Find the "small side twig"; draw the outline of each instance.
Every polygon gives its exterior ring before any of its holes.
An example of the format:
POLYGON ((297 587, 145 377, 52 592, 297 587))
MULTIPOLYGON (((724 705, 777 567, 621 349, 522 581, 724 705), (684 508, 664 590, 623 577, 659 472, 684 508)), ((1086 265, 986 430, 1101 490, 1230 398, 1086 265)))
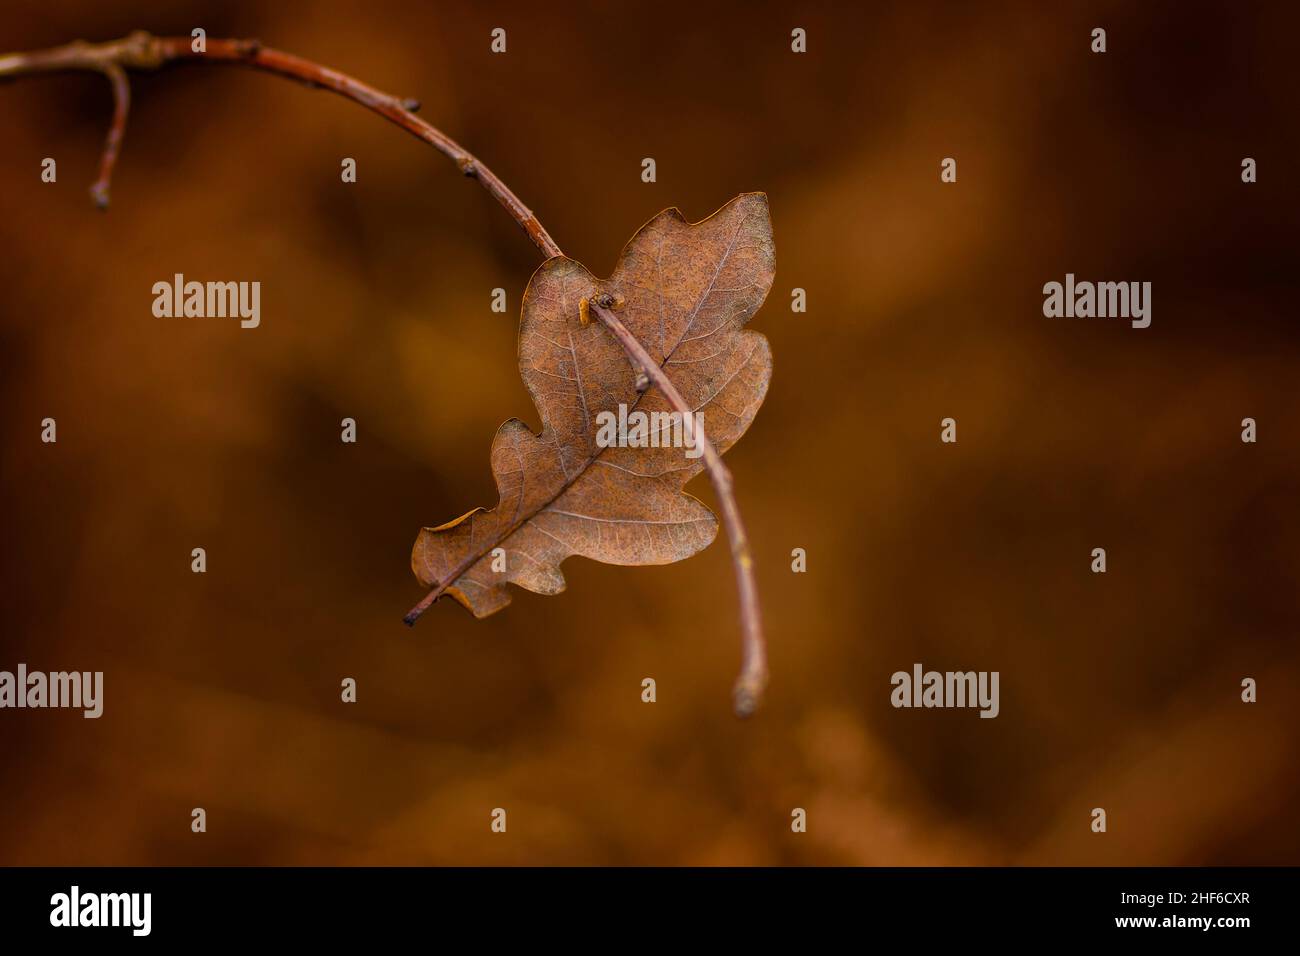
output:
POLYGON ((109 79, 114 98, 114 114, 107 134, 100 165, 99 176, 89 190, 97 208, 106 209, 109 203, 111 178, 123 138, 130 105, 130 87, 124 70, 114 62, 103 67, 104 75, 109 79))
MULTIPOLYGON (((67 71, 97 71, 109 78, 116 105, 92 195, 100 208, 107 206, 112 172, 121 146, 130 103, 127 69, 153 70, 172 62, 188 60, 242 65, 290 78, 312 87, 329 90, 372 110, 434 147, 455 162, 464 175, 475 179, 505 208, 547 258, 563 254, 536 217, 490 169, 444 133, 415 115, 419 102, 385 93, 338 71, 246 39, 208 39, 200 52, 188 37, 157 37, 139 30, 122 39, 96 44, 79 41, 45 50, 0 55, 0 81, 28 74, 67 71)), ((713 483, 729 538, 739 595, 742 627, 742 669, 732 692, 736 714, 746 717, 756 709, 767 681, 766 654, 749 544, 734 496, 731 474, 702 430, 694 435, 713 483)), ((589 308, 622 344, 637 374, 638 392, 654 384, 678 412, 690 410, 672 382, 612 311, 595 302, 589 308)), ((404 618, 411 625, 455 580, 440 582, 404 618)))

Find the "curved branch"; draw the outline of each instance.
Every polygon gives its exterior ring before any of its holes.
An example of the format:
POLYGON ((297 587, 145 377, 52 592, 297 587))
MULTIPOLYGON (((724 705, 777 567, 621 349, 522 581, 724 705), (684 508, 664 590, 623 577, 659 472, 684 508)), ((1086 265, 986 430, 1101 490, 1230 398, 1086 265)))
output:
MULTIPOLYGON (((125 69, 153 70, 172 62, 199 61, 242 65, 290 78, 310 86, 335 92, 381 115, 451 158, 465 175, 476 179, 510 214, 547 258, 562 254, 559 248, 532 212, 487 166, 435 127, 413 114, 420 103, 385 93, 340 72, 248 39, 205 39, 203 51, 194 49, 195 41, 185 37, 159 37, 137 31, 124 38, 94 45, 81 40, 53 49, 0 55, 0 80, 37 72, 94 71, 107 74, 118 90, 116 78, 125 69)), ((116 120, 102 165, 111 168, 121 136, 116 120)))
POLYGON ((589 308, 615 336, 625 349, 634 368, 656 386, 676 411, 683 413, 683 420, 702 452, 722 513, 722 519, 730 541, 740 605, 742 629, 742 667, 733 689, 733 709, 738 716, 749 716, 757 707, 768 679, 765 643, 762 630, 757 591, 748 539, 734 496, 731 474, 705 432, 695 429, 691 408, 665 372, 615 314, 603 305, 591 301, 589 308))
MULTIPOLYGON (((384 93, 341 72, 262 45, 258 40, 206 39, 202 50, 194 48, 197 42, 185 37, 158 37, 139 30, 122 39, 96 44, 78 41, 57 48, 0 56, 0 80, 38 72, 97 71, 109 77, 116 105, 92 195, 101 209, 107 205, 110 179, 121 144, 130 103, 126 69, 153 70, 172 62, 199 61, 244 65, 339 94, 379 114, 439 150, 500 203, 547 258, 563 254, 536 217, 488 167, 440 130, 414 115, 419 102, 384 93)), ((767 681, 766 654, 749 543, 733 493, 731 475, 707 436, 701 431, 696 436, 717 495, 729 537, 739 597, 742 628, 742 667, 733 690, 733 707, 738 716, 748 716, 757 708, 767 681)), ((638 374, 638 388, 646 378, 657 387, 678 413, 691 411, 679 391, 614 313, 594 302, 589 308, 622 344, 638 374)), ((451 582, 441 582, 404 617, 411 625, 441 594, 451 582)))

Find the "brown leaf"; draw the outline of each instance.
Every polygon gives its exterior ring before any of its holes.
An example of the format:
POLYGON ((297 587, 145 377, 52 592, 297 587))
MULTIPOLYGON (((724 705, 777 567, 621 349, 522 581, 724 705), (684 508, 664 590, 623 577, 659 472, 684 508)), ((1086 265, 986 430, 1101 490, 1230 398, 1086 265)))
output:
POLYGON ((702 458, 688 458, 683 447, 598 447, 597 417, 601 411, 673 411, 657 388, 637 392, 637 374, 620 344, 601 322, 584 322, 582 300, 605 293, 620 304, 619 317, 670 377, 690 407, 703 416, 703 429, 721 454, 744 433, 765 396, 771 374, 770 348, 763 335, 742 328, 764 301, 773 279, 774 249, 766 195, 753 193, 740 195, 701 223, 687 223, 675 207, 659 214, 633 235, 609 280, 596 279, 580 264, 563 256, 549 259, 533 274, 523 300, 518 349, 521 376, 541 416, 543 431, 537 436, 518 418, 503 423, 493 443, 490 461, 501 499, 493 510, 477 509, 442 526, 422 529, 412 550, 412 568, 422 585, 443 588, 480 618, 510 603, 507 582, 546 595, 565 589, 560 563, 572 554, 620 565, 666 564, 688 557, 713 542, 718 520, 699 500, 683 492, 683 485, 703 468, 702 458), (495 548, 505 551, 505 571, 493 570, 495 548))

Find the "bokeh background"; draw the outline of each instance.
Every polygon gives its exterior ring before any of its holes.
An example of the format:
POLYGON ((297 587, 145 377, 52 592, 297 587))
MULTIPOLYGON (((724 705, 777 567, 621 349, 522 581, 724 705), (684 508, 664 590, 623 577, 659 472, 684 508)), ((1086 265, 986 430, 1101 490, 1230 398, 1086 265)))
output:
POLYGON ((191 65, 133 77, 134 106, 107 215, 88 201, 112 102, 96 74, 33 77, 0 86, 0 528, 0 668, 104 670, 106 715, 94 722, 68 711, 0 712, 0 862, 12 864, 1120 864, 1297 863, 1300 517, 1296 17, 1287 4, 398 3, 7 2, 0 35, 6 51, 150 31, 256 37, 423 102, 422 114, 487 161, 535 211, 568 254, 605 275, 633 230, 667 205, 699 220, 743 190, 768 191, 776 234, 777 283, 753 325, 772 339, 776 373, 762 412, 728 458, 755 547, 774 675, 766 708, 749 723, 728 713, 739 634, 726 544, 674 566, 630 570, 571 559, 562 596, 524 594, 484 622, 444 600, 412 631, 400 617, 422 594, 407 565, 416 530, 495 501, 487 454, 497 424, 513 415, 539 425, 515 368, 516 308, 539 254, 497 204, 435 152, 347 100, 239 68, 191 65), (891 709, 889 674, 912 666, 1001 671, 1001 715, 891 709), (262 327, 151 316, 152 284, 174 275, 263 282, 262 327), (1069 271, 1083 279, 1153 281, 1153 324, 1043 318, 1041 285, 1069 271), (508 808, 508 834, 488 832, 492 807, 508 808), (1089 53, 1092 27, 1108 29, 1109 53, 1089 53), (1109 573, 1089 573, 1091 548, 1107 548, 1109 573), (360 423, 356 446, 338 441, 344 415, 360 423), (958 444, 939 443, 942 417, 958 419, 958 444), (494 26, 508 29, 508 54, 488 53, 494 26), (359 183, 339 182, 343 156, 358 159, 359 183), (958 183, 939 183, 942 157, 958 159, 958 183), (38 181, 43 157, 58 159, 58 184, 38 181), (509 290, 509 315, 488 310, 496 286, 509 290), (808 30, 809 53, 789 52, 792 27, 808 30), (1259 183, 1240 182, 1242 157, 1258 159, 1259 183), (58 444, 39 442, 43 417, 58 419, 58 444), (359 681, 357 704, 339 702, 342 677, 359 681), (207 548, 208 574, 189 572, 193 547, 207 548), (1258 419, 1258 444, 1239 441, 1244 416, 1258 419), (791 548, 807 549, 808 573, 790 573, 791 548), (791 808, 808 810, 808 833, 790 832, 791 808), (1258 704, 1239 701, 1245 676, 1258 680, 1258 704), (209 832, 190 833, 190 808, 202 806, 209 832), (1096 806, 1109 811, 1109 833, 1089 831, 1096 806), (658 680, 658 703, 640 702, 644 676, 658 680), (790 312, 794 286, 807 289, 808 313, 790 312), (657 159, 658 182, 640 182, 644 156, 657 159))

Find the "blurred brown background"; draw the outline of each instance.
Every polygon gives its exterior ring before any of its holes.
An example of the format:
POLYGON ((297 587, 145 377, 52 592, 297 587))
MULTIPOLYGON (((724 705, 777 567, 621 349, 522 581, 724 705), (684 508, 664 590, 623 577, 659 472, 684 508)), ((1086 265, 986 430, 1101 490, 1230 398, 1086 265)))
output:
POLYGON ((102 76, 29 77, 0 87, 1 668, 105 670, 105 713, 0 711, 0 863, 602 863, 607 864, 1298 863, 1298 445, 1296 17, 1282 4, 791 4, 175 3, 47 3, 8 2, 0 47, 12 51, 130 32, 254 37, 423 102, 422 114, 488 162, 537 214, 568 254, 605 275, 632 231, 666 205, 698 220, 746 189, 769 192, 777 245, 777 283, 753 325, 771 338, 777 372, 757 422, 729 456, 756 551, 774 673, 766 709, 744 724, 727 707, 740 650, 726 545, 674 566, 631 570, 571 559, 563 596, 517 593, 512 607, 483 622, 446 600, 409 631, 400 617, 422 594, 407 565, 416 530, 495 501, 487 454, 497 424, 514 415, 539 424, 515 368, 516 308, 539 254, 499 207, 439 155, 351 102, 240 68, 191 65, 133 77, 133 109, 107 215, 87 199, 112 104, 102 76), (891 709, 889 674, 912 666, 1001 671, 1001 715, 891 709), (1082 279, 1153 281, 1153 324, 1043 318, 1041 285, 1069 272, 1082 279), (261 280, 263 323, 153 318, 151 284, 179 272, 199 280, 261 280), (492 807, 509 809, 508 835, 488 832, 492 807), (958 419, 959 444, 939 444, 942 417, 958 419), (1089 53, 1091 27, 1107 27, 1109 53, 1089 53), (341 417, 357 418, 359 444, 339 443, 341 417), (958 183, 939 184, 942 157, 958 158, 958 183), (495 286, 509 290, 510 315, 489 312, 495 286), (1089 573, 1091 548, 1107 548, 1109 573, 1089 573), (508 54, 488 53, 494 26, 508 29, 508 54), (1244 416, 1259 420, 1258 445, 1238 440, 1244 416), (339 182, 343 156, 358 159, 359 183, 339 182), (58 445, 39 442, 43 417, 58 419, 58 445), (1259 183, 1240 183, 1242 157, 1258 159, 1259 183), (43 157, 58 159, 58 184, 38 181, 43 157), (1259 681, 1259 703, 1240 703, 1242 677, 1259 681), (808 834, 789 832, 794 806, 809 810, 808 834), (791 548, 807 548, 808 574, 790 573, 791 548), (792 27, 808 30, 808 54, 789 52, 792 27), (790 313, 793 286, 808 289, 808 314, 790 313), (188 570, 194 546, 208 549, 208 574, 188 570), (659 702, 640 703, 642 677, 657 678, 659 702), (207 808, 209 833, 189 832, 194 806, 207 808), (358 679, 359 703, 339 702, 345 676, 358 679), (1108 809, 1109 833, 1089 832, 1095 806, 1108 809), (639 181, 644 156, 657 159, 658 183, 639 181))

